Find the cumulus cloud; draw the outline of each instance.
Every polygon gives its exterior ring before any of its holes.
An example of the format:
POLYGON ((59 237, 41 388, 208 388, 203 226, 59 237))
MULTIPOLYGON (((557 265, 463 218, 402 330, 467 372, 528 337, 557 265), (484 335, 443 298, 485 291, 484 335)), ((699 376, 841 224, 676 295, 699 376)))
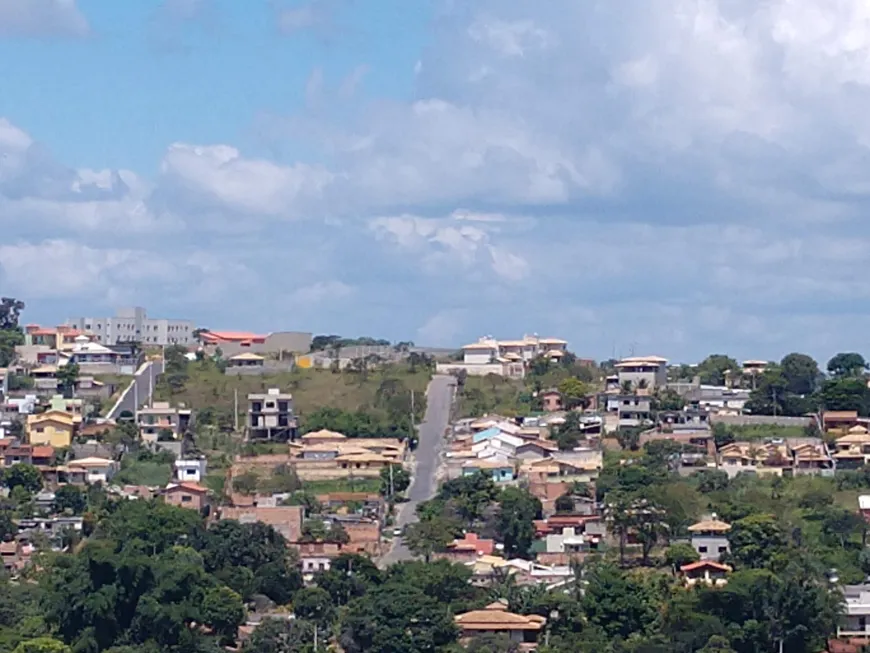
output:
POLYGON ((78 38, 87 36, 90 32, 89 23, 77 6, 76 0, 0 0, 0 37, 67 37, 78 38))

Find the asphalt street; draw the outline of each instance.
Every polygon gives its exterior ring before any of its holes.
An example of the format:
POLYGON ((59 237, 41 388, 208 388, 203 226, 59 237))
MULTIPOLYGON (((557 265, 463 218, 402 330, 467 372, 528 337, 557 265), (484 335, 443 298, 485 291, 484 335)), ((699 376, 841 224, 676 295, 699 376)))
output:
MULTIPOLYGON (((427 404, 424 420, 418 427, 419 441, 415 456, 416 464, 411 485, 408 490, 409 501, 400 505, 395 528, 404 528, 406 525, 417 521, 415 510, 418 503, 431 499, 437 490, 436 483, 439 455, 444 442, 444 435, 449 423, 455 387, 455 378, 448 375, 433 376, 426 391, 427 404)), ((391 551, 381 559, 381 565, 385 566, 403 560, 408 560, 414 557, 399 536, 395 541, 391 551)))

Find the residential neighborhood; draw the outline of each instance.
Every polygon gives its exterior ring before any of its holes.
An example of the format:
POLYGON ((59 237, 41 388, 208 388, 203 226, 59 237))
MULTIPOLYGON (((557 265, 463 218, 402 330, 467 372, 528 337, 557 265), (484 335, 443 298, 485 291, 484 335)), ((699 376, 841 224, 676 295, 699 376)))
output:
MULTIPOLYGON (((294 594, 267 588, 261 601, 239 584, 229 585, 243 606, 226 645, 251 647, 264 623, 283 623, 290 609, 300 619, 304 596, 329 587, 327 579, 364 563, 372 574, 390 574, 398 564, 446 565, 469 588, 444 626, 451 642, 472 648, 487 640, 517 651, 547 651, 570 633, 553 611, 529 610, 524 601, 547 596, 593 614, 618 579, 642 594, 650 572, 680 592, 715 592, 752 582, 758 572, 792 574, 782 555, 811 555, 787 528, 800 528, 828 569, 823 592, 811 600, 831 602, 831 616, 812 633, 821 646, 845 651, 868 642, 870 551, 864 544, 870 513, 870 375, 860 354, 836 354, 824 372, 804 354, 790 354, 781 362, 737 361, 718 354, 696 364, 674 365, 658 354, 598 362, 576 356, 565 339, 533 335, 517 340, 484 339, 446 352, 412 346, 341 345, 321 354, 319 336, 208 331, 189 320, 152 320, 142 308, 119 310, 115 318, 77 318, 53 327, 6 324, 18 341, 5 355, 0 421, 4 503, 3 562, 9 578, 21 580, 33 572, 43 551, 73 557, 83 544, 106 536, 94 524, 135 508, 180 510, 213 538, 235 530, 280 542, 294 594), (373 393, 354 409, 322 397, 335 385, 358 392, 371 385, 373 393), (158 374, 140 374, 154 364, 158 374)), ((324 647, 340 644, 325 623, 324 647)))

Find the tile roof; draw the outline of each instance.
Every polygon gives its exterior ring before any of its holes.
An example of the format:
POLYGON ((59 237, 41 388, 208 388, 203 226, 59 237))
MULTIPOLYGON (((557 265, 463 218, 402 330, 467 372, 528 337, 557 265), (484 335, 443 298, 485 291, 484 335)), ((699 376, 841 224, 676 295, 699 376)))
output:
POLYGON ((710 560, 703 560, 681 566, 680 569, 683 572, 689 572, 704 568, 711 568, 719 571, 728 572, 733 570, 730 566, 710 560))
POLYGON ((486 631, 511 630, 527 630, 538 631, 542 629, 546 623, 546 619, 538 615, 521 615, 509 612, 505 603, 500 600, 487 606, 482 610, 475 610, 458 615, 454 618, 458 626, 465 630, 482 630, 486 631))

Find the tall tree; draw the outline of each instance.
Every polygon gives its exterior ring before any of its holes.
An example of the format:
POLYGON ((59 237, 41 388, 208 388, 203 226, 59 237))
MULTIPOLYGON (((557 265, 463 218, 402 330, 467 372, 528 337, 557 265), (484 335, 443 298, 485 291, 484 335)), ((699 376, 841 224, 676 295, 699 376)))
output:
POLYGON ((861 354, 854 352, 847 352, 845 353, 839 353, 830 359, 827 365, 828 372, 835 377, 839 378, 861 376, 867 368, 867 364, 864 358, 861 354))
POLYGON ((741 369, 736 360, 724 354, 713 354, 704 359, 696 368, 696 372, 700 379, 702 384, 717 385, 724 385, 727 372, 735 373, 741 369))
POLYGON ((820 394, 823 403, 826 410, 856 410, 862 416, 870 415, 870 389, 862 379, 846 377, 844 376, 823 382, 820 394))
POLYGON ((526 490, 518 487, 509 487, 504 490, 499 498, 498 510, 496 520, 496 528, 503 542, 505 555, 510 558, 517 557, 527 557, 535 536, 534 519, 541 519, 542 507, 540 500, 526 490))
POLYGON ((821 374, 815 360, 806 354, 796 353, 790 353, 783 358, 780 364, 783 376, 786 382, 786 390, 791 393, 799 395, 808 395, 814 392, 821 374))
POLYGON ((15 358, 15 346, 23 344, 24 340, 19 323, 20 313, 25 307, 24 302, 8 297, 3 297, 0 301, 0 367, 8 367, 15 358))

